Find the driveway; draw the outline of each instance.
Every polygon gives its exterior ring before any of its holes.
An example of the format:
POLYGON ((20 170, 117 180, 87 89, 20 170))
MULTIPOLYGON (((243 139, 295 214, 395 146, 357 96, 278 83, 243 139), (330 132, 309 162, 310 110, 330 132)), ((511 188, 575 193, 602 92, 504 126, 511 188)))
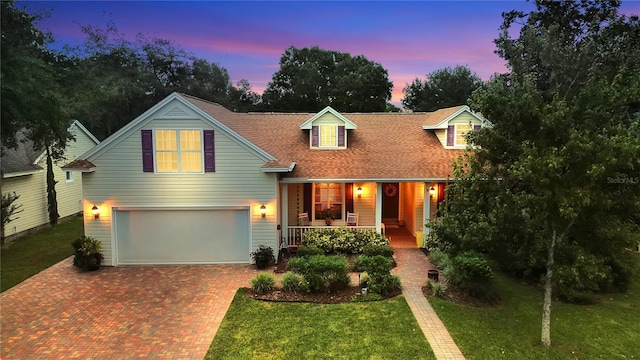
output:
POLYGON ((5 359, 141 359, 203 359, 212 341, 237 289, 249 285, 249 279, 257 273, 252 265, 137 266, 105 267, 96 272, 81 273, 74 268, 70 257, 1 294, 0 358, 5 359))

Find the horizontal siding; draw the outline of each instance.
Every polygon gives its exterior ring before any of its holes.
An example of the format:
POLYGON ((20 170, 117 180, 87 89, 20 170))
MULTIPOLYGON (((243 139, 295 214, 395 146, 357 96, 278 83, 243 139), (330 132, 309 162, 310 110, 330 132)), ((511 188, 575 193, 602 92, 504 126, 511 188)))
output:
POLYGON ((359 213, 359 226, 376 226, 375 217, 376 191, 377 188, 376 183, 354 183, 354 213, 359 213), (362 195, 359 199, 355 193, 355 192, 359 185, 364 190, 362 195))
POLYGON ((98 167, 94 173, 86 174, 83 180, 86 201, 84 205, 86 211, 92 207, 94 203, 99 205, 101 209, 100 219, 96 220, 91 217, 85 217, 86 233, 99 239, 109 251, 105 251, 105 264, 112 264, 114 260, 112 252, 112 224, 110 211, 112 207, 140 206, 145 207, 171 207, 251 206, 250 218, 253 251, 262 243, 277 250, 276 218, 277 174, 261 172, 261 166, 265 163, 242 145, 223 134, 223 132, 198 119, 183 119, 181 120, 154 120, 144 126, 145 129, 158 128, 194 128, 215 130, 215 149, 216 169, 215 173, 191 174, 165 174, 143 173, 142 166, 140 127, 109 149, 90 161, 98 167), (267 207, 267 216, 262 218, 258 208, 264 203, 267 207))
POLYGON ((426 223, 426 219, 424 215, 424 202, 425 196, 429 196, 428 192, 425 192, 425 183, 415 183, 415 213, 414 232, 424 232, 425 230, 424 224, 426 223))
MULTIPOLYGON (((5 236, 9 236, 49 223, 49 217, 47 207, 46 158, 37 164, 45 170, 35 174, 15 178, 3 179, 2 193, 15 193, 21 196, 15 204, 21 204, 23 212, 17 215, 18 218, 5 226, 5 236)), ((57 182, 55 187, 58 206, 58 212, 61 217, 70 216, 82 211, 82 174, 74 171, 74 181, 67 183, 65 171, 59 168, 72 161, 96 145, 84 132, 79 130, 74 126, 70 130, 75 136, 75 141, 69 143, 65 150, 64 159, 54 163, 54 178, 57 182)))
POLYGON ((288 218, 287 218, 289 226, 294 226, 298 225, 298 215, 304 211, 304 193, 303 184, 288 184, 287 187, 288 207, 287 205, 288 218))
POLYGON ((451 125, 463 123, 465 124, 472 123, 476 125, 480 125, 480 121, 468 112, 463 112, 457 116, 453 119, 449 121, 449 125, 451 125))
POLYGON ((312 125, 314 126, 325 125, 344 125, 344 122, 334 115, 328 112, 321 116, 317 119, 313 121, 312 125))

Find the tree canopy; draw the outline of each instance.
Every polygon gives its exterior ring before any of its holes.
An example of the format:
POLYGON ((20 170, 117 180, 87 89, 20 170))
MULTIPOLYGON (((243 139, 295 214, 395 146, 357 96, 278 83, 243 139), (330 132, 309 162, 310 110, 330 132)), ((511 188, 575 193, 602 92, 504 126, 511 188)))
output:
POLYGON ((510 12, 505 14, 501 34, 496 41, 498 54, 507 61, 511 73, 496 76, 473 95, 471 105, 491 121, 494 125, 469 136, 476 146, 457 164, 456 181, 447 188, 449 195, 448 209, 439 224, 433 224, 431 228, 438 238, 436 246, 453 253, 471 250, 483 252, 508 272, 543 282, 545 286, 541 343, 550 346, 550 318, 552 291, 567 300, 583 300, 590 292, 624 290, 633 279, 634 267, 629 249, 640 242, 640 61, 640 23, 636 16, 628 18, 618 14, 619 1, 594 0, 577 2, 536 1, 536 10, 530 13, 510 12), (515 23, 522 24, 515 39, 511 32, 515 23))
POLYGON ((280 60, 280 69, 275 73, 263 94, 263 106, 267 109, 275 111, 318 111, 327 106, 331 106, 341 112, 385 112, 386 104, 391 97, 392 83, 388 78, 388 72, 379 64, 371 61, 362 56, 352 56, 346 53, 321 49, 317 47, 299 49, 291 46, 285 51, 280 60))
POLYGON ((453 68, 446 67, 427 74, 424 81, 416 77, 411 84, 407 84, 403 89, 404 97, 401 102, 405 108, 414 111, 433 111, 443 108, 466 104, 472 93, 474 91, 482 85, 481 79, 467 67, 459 65, 453 68))

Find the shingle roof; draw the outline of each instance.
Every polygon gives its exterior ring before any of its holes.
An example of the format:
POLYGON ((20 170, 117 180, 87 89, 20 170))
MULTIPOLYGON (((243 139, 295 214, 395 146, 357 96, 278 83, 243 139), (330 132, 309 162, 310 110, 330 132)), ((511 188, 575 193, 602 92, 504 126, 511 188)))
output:
POLYGON ((17 149, 6 148, 2 147, 2 154, 0 164, 1 173, 3 177, 24 173, 30 173, 43 170, 43 168, 35 163, 36 159, 42 154, 43 150, 35 150, 31 141, 26 141, 18 134, 19 139, 17 149))
POLYGON ((83 159, 77 159, 61 167, 63 169, 68 170, 83 171, 92 170, 96 168, 94 164, 87 160, 83 159))
POLYGON ((451 162, 462 154, 462 150, 445 149, 432 131, 423 130, 422 126, 436 124, 459 110, 461 106, 444 109, 429 113, 340 113, 358 126, 356 130, 348 130, 347 139, 347 150, 325 150, 309 149, 309 130, 302 130, 298 127, 315 113, 234 113, 220 105, 182 94, 187 100, 276 158, 278 163, 270 162, 267 167, 289 167, 291 163, 296 162, 292 172, 285 175, 286 178, 310 179, 351 179, 355 180, 402 179, 443 179, 452 175, 451 162))

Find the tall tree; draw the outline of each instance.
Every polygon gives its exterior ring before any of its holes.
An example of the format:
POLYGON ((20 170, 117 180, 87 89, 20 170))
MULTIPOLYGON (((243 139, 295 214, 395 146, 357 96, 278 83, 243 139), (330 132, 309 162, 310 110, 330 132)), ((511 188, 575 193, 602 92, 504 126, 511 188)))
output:
MULTIPOLYGON (((48 171, 51 171, 53 161, 62 159, 63 152, 68 142, 74 138, 69 131, 70 119, 65 107, 66 101, 63 97, 64 92, 60 90, 61 77, 55 70, 56 56, 47 50, 46 45, 51 42, 51 37, 37 28, 35 22, 43 17, 43 15, 29 15, 25 10, 17 8, 13 2, 1 2, 2 14, 2 78, 0 82, 2 87, 2 143, 6 148, 16 147, 19 133, 24 134, 26 140, 31 140, 36 148, 46 150, 48 171)), ((55 179, 49 182, 49 212, 57 216, 57 204, 55 200, 55 179)), ((58 217, 52 216, 51 224, 55 225, 58 217)))
POLYGON ((414 79, 412 83, 405 86, 403 90, 404 96, 402 103, 405 108, 414 111, 432 111, 443 108, 466 104, 472 93, 474 91, 482 85, 481 79, 467 67, 458 65, 454 68, 446 67, 427 74, 424 81, 418 78, 414 79))
POLYGON ((392 83, 388 78, 388 72, 379 64, 371 61, 362 56, 351 57, 351 54, 321 49, 317 47, 299 49, 291 46, 285 51, 280 60, 280 69, 274 74, 263 95, 263 106, 268 109, 280 111, 318 111, 327 106, 333 106, 337 111, 384 112, 386 108, 386 103, 391 97, 392 83))
POLYGON ((640 61, 640 23, 637 16, 627 18, 618 14, 619 1, 587 0, 579 2, 536 1, 536 10, 529 13, 511 12, 505 14, 500 37, 496 39, 497 53, 507 61, 511 72, 495 77, 473 95, 471 104, 495 125, 470 136, 477 146, 458 166, 460 180, 449 188, 455 207, 464 211, 446 212, 441 226, 434 226, 443 247, 482 250, 489 254, 504 268, 520 275, 539 276, 544 284, 541 341, 546 347, 551 345, 551 303, 555 289, 570 297, 584 291, 624 290, 633 279, 633 267, 628 248, 638 245, 640 230, 640 179, 636 170, 640 168, 640 61), (468 236, 453 228, 460 225, 479 230, 476 236, 468 236), (510 35, 515 23, 520 30, 516 39, 510 35))

